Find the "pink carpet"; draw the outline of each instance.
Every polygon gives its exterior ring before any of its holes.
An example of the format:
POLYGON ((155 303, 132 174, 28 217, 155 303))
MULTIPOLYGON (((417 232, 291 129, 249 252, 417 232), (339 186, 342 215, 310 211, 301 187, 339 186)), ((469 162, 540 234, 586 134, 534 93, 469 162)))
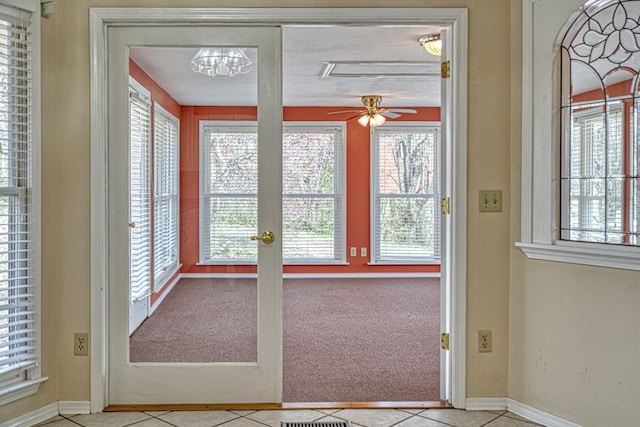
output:
MULTIPOLYGON (((427 401, 439 399, 439 341, 440 323, 439 281, 435 279, 285 279, 284 287, 284 402, 427 401)), ((158 362, 256 361, 256 302, 255 281, 244 279, 182 279, 152 316, 145 321, 131 337, 131 360, 158 362)))

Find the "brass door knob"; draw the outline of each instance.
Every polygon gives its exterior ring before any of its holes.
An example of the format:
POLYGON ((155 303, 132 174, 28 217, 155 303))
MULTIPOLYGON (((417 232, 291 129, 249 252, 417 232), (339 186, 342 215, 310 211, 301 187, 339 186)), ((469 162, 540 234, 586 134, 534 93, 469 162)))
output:
POLYGON ((271 231, 264 231, 261 236, 255 236, 255 235, 250 237, 251 240, 261 240, 266 244, 270 244, 275 240, 275 236, 273 232, 271 231))
POLYGON ((130 228, 135 228, 136 225, 135 222, 129 222, 129 224, 128 224, 130 228))

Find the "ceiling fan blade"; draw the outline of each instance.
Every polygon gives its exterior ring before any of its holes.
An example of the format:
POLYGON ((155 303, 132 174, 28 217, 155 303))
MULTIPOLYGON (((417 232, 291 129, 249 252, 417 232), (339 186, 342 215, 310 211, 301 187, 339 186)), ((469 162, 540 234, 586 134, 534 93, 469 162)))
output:
POLYGON ((360 110, 343 110, 341 111, 334 111, 326 113, 328 114, 336 114, 349 113, 356 112, 360 113, 364 113, 366 111, 360 110))
POLYGON ((384 111, 379 113, 382 114, 380 115, 393 119, 400 117, 401 115, 395 112, 391 111, 384 111))
POLYGON ((417 110, 413 109, 394 108, 391 108, 387 110, 389 111, 399 113, 409 113, 413 114, 417 113, 417 110))
POLYGON ((357 117, 361 117, 364 113, 360 113, 362 114, 357 114, 346 119, 344 120, 347 121, 351 120, 357 117))

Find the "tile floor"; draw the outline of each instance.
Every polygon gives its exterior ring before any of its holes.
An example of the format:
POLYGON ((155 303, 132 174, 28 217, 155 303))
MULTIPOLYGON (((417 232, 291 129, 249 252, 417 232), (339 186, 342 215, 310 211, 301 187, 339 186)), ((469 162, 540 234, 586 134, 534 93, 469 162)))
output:
POLYGON ((332 410, 285 410, 235 411, 175 411, 153 412, 116 412, 87 415, 60 415, 38 425, 49 427, 74 427, 78 426, 93 427, 212 427, 216 426, 227 427, 280 427, 281 421, 310 423, 319 421, 323 422, 350 421, 353 427, 500 427, 534 427, 539 425, 506 411, 469 411, 449 409, 407 410, 379 409, 334 409, 332 410))

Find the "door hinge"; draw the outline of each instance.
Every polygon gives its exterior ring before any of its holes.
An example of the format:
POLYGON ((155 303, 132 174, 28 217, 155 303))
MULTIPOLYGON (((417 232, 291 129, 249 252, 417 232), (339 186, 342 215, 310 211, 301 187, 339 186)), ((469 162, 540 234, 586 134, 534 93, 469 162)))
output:
POLYGON ((441 333, 441 348, 444 350, 449 350, 449 333, 441 333))
POLYGON ((441 213, 444 215, 449 215, 451 212, 450 198, 449 197, 445 197, 441 199, 441 213))
POLYGON ((450 76, 451 66, 450 61, 445 61, 441 63, 441 77, 444 78, 450 78, 450 76))

